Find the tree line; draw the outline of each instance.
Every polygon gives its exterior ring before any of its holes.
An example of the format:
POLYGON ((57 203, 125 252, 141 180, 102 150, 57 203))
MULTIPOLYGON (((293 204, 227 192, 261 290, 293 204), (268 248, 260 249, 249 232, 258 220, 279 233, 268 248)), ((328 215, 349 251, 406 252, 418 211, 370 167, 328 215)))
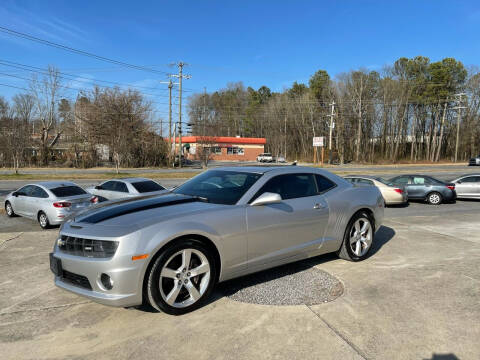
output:
POLYGON ((158 135, 152 125, 152 105, 141 92, 132 89, 122 90, 118 87, 110 88, 95 87, 90 91, 79 91, 75 99, 69 99, 64 96, 64 86, 58 70, 51 65, 41 78, 33 77, 26 92, 15 95, 9 103, 4 97, 0 97, 0 166, 18 168, 24 166, 47 166, 52 163, 64 166, 87 167, 97 166, 105 162, 115 164, 117 171, 120 166, 131 167, 162 166, 166 164, 168 146, 162 137, 158 135))
POLYGON ((197 93, 189 99, 189 114, 194 133, 208 135, 263 137, 267 139, 267 150, 277 155, 282 154, 290 159, 313 160, 312 137, 325 136, 327 147, 332 122, 332 161, 342 163, 351 161, 372 163, 377 162, 421 161, 436 162, 442 160, 463 161, 479 152, 479 138, 480 72, 468 69, 459 61, 450 57, 433 63, 428 57, 418 56, 414 58, 399 58, 393 65, 385 66, 381 72, 359 69, 340 74, 332 79, 326 71, 320 70, 313 74, 307 84, 294 82, 291 87, 280 92, 273 92, 265 85, 256 90, 240 82, 228 84, 226 88, 212 93, 197 93))

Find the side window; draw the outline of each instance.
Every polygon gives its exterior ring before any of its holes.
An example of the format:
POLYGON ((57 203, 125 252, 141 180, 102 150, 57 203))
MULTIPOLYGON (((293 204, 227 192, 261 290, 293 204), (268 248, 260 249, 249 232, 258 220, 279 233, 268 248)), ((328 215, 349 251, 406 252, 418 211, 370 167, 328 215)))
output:
POLYGON ((393 182, 393 183, 403 185, 405 185, 409 183, 409 177, 405 176, 403 177, 399 177, 394 179, 393 182))
POLYGON ((113 181, 108 181, 103 184, 102 185, 102 189, 105 190, 114 191, 115 182, 113 181))
POLYGON ((315 180, 312 174, 287 174, 277 176, 269 180, 257 193, 251 200, 252 201, 259 197, 262 193, 268 192, 277 193, 281 196, 283 200, 312 196, 317 195, 315 180))
POLYGON ((413 177, 413 184, 416 185, 423 185, 427 183, 428 185, 429 181, 422 177, 413 177))
POLYGON ((28 185, 24 187, 19 191, 25 196, 32 196, 32 192, 33 192, 35 186, 31 185, 28 185))
POLYGON ((321 175, 316 174, 315 177, 317 185, 318 193, 323 193, 337 186, 336 185, 336 184, 327 178, 321 175))
POLYGON ((115 182, 113 191, 128 193, 128 189, 126 184, 122 182, 116 181, 115 182))
POLYGON ((463 178, 461 180, 462 183, 471 183, 478 182, 479 178, 474 176, 471 176, 463 178))
POLYGON ((360 184, 373 186, 374 185, 373 181, 366 179, 358 179, 358 183, 360 184))
POLYGON ((45 191, 41 188, 37 186, 33 186, 33 188, 30 196, 38 198, 48 198, 49 196, 46 191, 45 191))

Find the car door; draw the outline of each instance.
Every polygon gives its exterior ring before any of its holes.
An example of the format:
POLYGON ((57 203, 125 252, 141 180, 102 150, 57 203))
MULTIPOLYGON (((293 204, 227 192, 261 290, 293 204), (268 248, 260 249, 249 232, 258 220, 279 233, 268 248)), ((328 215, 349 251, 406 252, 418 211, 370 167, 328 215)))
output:
POLYGON ((462 197, 469 198, 473 197, 478 196, 480 195, 480 193, 477 193, 478 185, 480 185, 477 181, 477 176, 466 176, 458 181, 455 185, 455 190, 457 194, 457 197, 462 197))
POLYGON ((25 196, 23 196, 23 205, 22 209, 23 213, 23 216, 33 218, 36 216, 36 211, 34 211, 38 208, 39 202, 38 195, 42 189, 41 189, 37 186, 33 185, 29 185, 25 192, 25 196))
POLYGON ((246 211, 248 231, 248 269, 262 268, 267 264, 272 265, 285 259, 303 255, 316 250, 320 248, 328 221, 329 211, 327 201, 318 192, 314 174, 302 173, 278 175, 268 180, 250 201, 250 203, 265 192, 279 193, 282 198, 280 203, 257 206, 248 206, 246 211))
POLYGON ((49 197, 48 193, 40 187, 33 185, 29 192, 29 196, 25 199, 25 215, 32 218, 36 218, 39 210, 41 210, 45 204, 45 200, 49 197))
POLYGON ((114 182, 114 186, 112 191, 111 192, 112 195, 111 196, 112 199, 118 199, 126 197, 129 195, 128 187, 127 186, 124 182, 118 181, 112 181, 114 182))
POLYGON ((15 212, 19 215, 25 216, 25 211, 26 203, 28 199, 28 197, 32 189, 32 185, 27 185, 16 191, 17 195, 13 200, 12 206, 15 212))
POLYGON ((412 176, 411 178, 411 182, 407 185, 408 193, 409 198, 413 198, 422 199, 432 190, 432 183, 426 178, 422 176, 412 176))
POLYGON ((102 189, 95 189, 95 195, 97 195, 110 200, 115 195, 114 190, 115 185, 116 181, 106 181, 106 182, 100 185, 102 189))

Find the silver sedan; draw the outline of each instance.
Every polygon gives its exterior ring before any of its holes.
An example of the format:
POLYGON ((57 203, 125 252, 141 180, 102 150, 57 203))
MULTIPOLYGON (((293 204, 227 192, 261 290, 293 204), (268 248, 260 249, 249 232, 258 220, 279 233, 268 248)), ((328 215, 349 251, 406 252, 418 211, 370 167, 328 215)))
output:
POLYGON ((166 189, 155 181, 145 178, 136 177, 134 178, 124 178, 108 180, 96 186, 85 189, 92 194, 98 196, 100 201, 109 200, 148 195, 158 194, 166 191, 166 189))
POLYGON ((157 310, 176 315, 196 309, 209 297, 216 283, 287 263, 335 251, 343 259, 358 261, 365 259, 371 250, 375 232, 383 221, 384 201, 377 187, 355 187, 345 180, 324 170, 297 166, 276 167, 234 167, 209 170, 193 178, 166 194, 100 204, 64 223, 50 257, 50 263, 57 286, 104 304, 116 306, 136 306, 145 301, 157 310))
POLYGON ((469 199, 480 199, 480 174, 469 174, 467 175, 463 175, 458 178, 451 181, 451 183, 455 184, 455 190, 458 198, 469 199))
POLYGON ((37 220, 43 229, 49 228, 52 225, 56 225, 60 224, 69 216, 75 212, 84 209, 88 207, 97 201, 95 197, 85 191, 73 182, 65 182, 51 181, 25 185, 25 186, 7 195, 5 202, 5 209, 7 216, 12 217, 17 215, 37 220))

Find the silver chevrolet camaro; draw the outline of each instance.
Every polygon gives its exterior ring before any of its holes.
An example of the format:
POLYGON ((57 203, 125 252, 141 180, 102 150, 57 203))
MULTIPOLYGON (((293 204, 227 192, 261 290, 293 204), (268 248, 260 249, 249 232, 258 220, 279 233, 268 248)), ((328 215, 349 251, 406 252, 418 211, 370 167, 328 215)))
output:
POLYGON ((177 315, 196 309, 208 298, 216 283, 305 258, 332 252, 347 260, 358 261, 367 257, 376 231, 382 223, 384 211, 384 201, 377 187, 356 187, 345 180, 324 170, 306 167, 284 166, 280 167, 243 167, 219 168, 201 173, 169 193, 99 204, 67 221, 62 226, 50 257, 50 264, 57 286, 104 304, 127 307, 147 303, 157 310, 177 315))

